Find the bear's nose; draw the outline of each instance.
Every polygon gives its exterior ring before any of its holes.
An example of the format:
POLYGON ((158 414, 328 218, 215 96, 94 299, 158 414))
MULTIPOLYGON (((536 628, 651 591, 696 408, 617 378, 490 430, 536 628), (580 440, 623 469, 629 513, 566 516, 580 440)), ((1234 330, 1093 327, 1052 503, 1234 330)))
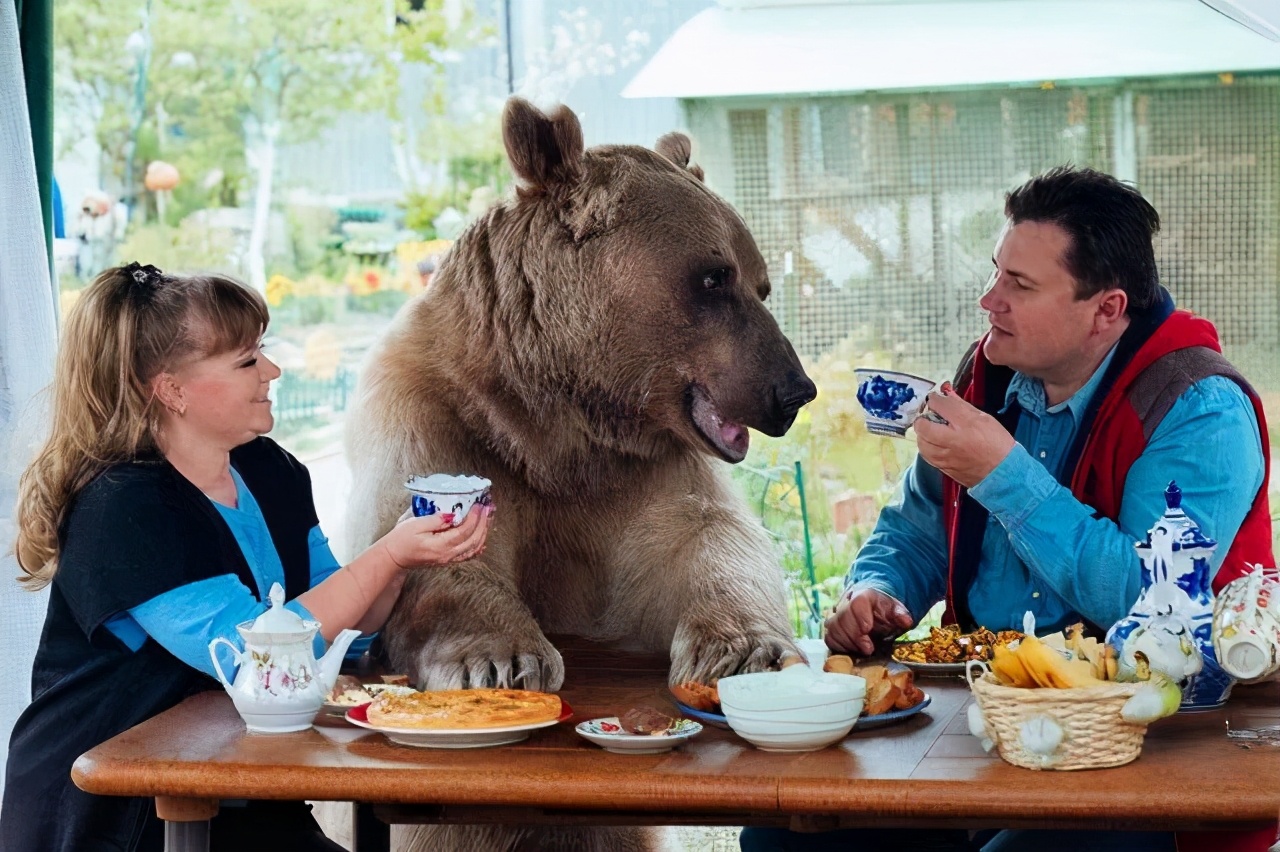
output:
POLYGON ((817 389, 813 382, 803 373, 794 370, 788 372, 786 379, 775 388, 775 398, 779 408, 787 416, 791 416, 817 396, 817 389))

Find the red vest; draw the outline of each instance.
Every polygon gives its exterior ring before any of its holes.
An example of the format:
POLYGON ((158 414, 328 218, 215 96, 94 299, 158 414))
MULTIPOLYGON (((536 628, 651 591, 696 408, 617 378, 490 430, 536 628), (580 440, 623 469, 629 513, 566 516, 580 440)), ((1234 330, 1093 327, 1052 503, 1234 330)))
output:
MULTIPOLYGON (((1071 479, 1071 491, 1076 498, 1102 516, 1117 522, 1128 471, 1147 446, 1142 423, 1129 398, 1129 391, 1137 377, 1160 358, 1172 352, 1191 347, 1205 347, 1219 353, 1221 349, 1215 328, 1209 321, 1179 309, 1168 316, 1131 357, 1100 404, 1071 479)), ((1267 427, 1261 402, 1251 388, 1243 386, 1253 405, 1259 427, 1264 463, 1264 480, 1212 583, 1215 592, 1247 571, 1246 563, 1260 563, 1267 567, 1276 565, 1272 549, 1272 528, 1268 503, 1269 447, 1267 427)), ((955 587, 961 499, 964 492, 957 482, 943 475, 943 511, 950 559, 945 622, 956 621, 955 587)), ((986 390, 984 383, 990 366, 983 352, 984 337, 974 353, 972 373, 958 378, 956 390, 970 403, 982 408, 986 390)))

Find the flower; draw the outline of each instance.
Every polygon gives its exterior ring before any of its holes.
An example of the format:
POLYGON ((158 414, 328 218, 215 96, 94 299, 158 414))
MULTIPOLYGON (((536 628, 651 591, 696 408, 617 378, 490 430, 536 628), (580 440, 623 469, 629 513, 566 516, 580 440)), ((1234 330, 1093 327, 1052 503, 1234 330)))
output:
POLYGON ((397 244, 395 252, 395 273, 393 285, 395 289, 401 290, 411 295, 416 295, 424 290, 423 278, 419 268, 420 263, 429 259, 434 260, 437 266, 452 244, 451 240, 438 239, 427 241, 410 241, 397 244))
POLYGON ((294 294, 295 285, 292 280, 281 274, 275 274, 267 281, 265 294, 268 304, 274 307, 279 307, 286 298, 294 294))
POLYGON ((375 267, 353 268, 345 278, 345 283, 353 295, 360 296, 367 296, 384 289, 384 283, 386 276, 385 271, 375 267))
POLYGON ((334 295, 340 286, 320 275, 313 273, 294 283, 292 295, 299 297, 328 297, 334 295))

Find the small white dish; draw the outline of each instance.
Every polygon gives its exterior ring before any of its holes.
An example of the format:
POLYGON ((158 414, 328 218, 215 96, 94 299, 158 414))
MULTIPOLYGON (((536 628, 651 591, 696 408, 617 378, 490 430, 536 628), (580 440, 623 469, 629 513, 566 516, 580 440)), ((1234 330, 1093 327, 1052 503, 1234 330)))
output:
POLYGON ((268 707, 265 713, 260 705, 246 705, 235 702, 233 697, 233 702, 246 725, 248 731, 262 733, 287 733, 303 731, 311 728, 320 708, 314 705, 302 708, 287 705, 283 708, 268 707))
POLYGON ((634 734, 626 732, 622 727, 618 717, 605 717, 579 723, 574 729, 579 735, 613 753, 626 754, 655 754, 669 751, 682 744, 702 731, 702 724, 688 719, 677 719, 672 727, 666 733, 658 735, 634 734))

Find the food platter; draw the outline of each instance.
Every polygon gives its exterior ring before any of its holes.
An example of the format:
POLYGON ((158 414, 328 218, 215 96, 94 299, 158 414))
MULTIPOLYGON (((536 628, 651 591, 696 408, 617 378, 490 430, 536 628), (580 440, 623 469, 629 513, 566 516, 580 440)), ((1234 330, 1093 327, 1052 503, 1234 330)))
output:
POLYGON ((368 704, 348 709, 345 718, 352 725, 381 733, 394 743, 421 748, 441 748, 456 749, 489 747, 519 742, 527 739, 533 730, 548 727, 570 719, 574 713, 569 704, 563 701, 560 716, 556 719, 515 726, 491 728, 447 729, 420 729, 379 727, 369 723, 367 716, 368 704))
POLYGON ((864 715, 859 717, 853 728, 854 731, 868 730, 892 725, 910 718, 921 712, 931 704, 931 696, 925 691, 923 700, 911 707, 901 710, 893 710, 873 716, 864 715))
MULTIPOLYGON (((327 717, 338 720, 345 720, 346 715, 353 707, 368 703, 367 696, 363 701, 349 702, 334 701, 331 697, 321 705, 320 716, 327 717)), ((363 684, 359 687, 371 697, 386 692, 397 694, 407 694, 414 691, 411 687, 402 685, 384 684, 363 684)))
MULTIPOLYGON (((932 698, 926 691, 924 699, 917 704, 904 710, 894 710, 872 716, 862 715, 854 724, 853 731, 868 730, 891 725, 905 720, 917 714, 929 706, 932 698)), ((727 730, 731 729, 724 715, 711 712, 698 710, 676 701, 676 705, 682 715, 711 726, 727 730)))
POLYGON ((695 709, 676 700, 676 705, 681 714, 689 718, 714 727, 726 730, 731 730, 723 714, 695 709))
POLYGON ((966 662, 944 663, 919 663, 910 661, 894 660, 894 663, 910 669, 918 675, 931 677, 944 676, 964 676, 966 662))
POLYGON ((1002 645, 1015 646, 1022 636, 1019 631, 1004 630, 996 632, 981 627, 970 633, 962 633, 954 624, 939 628, 933 628, 928 638, 896 644, 891 655, 893 663, 905 666, 921 676, 963 676, 967 661, 974 660, 990 662, 995 647, 1002 645))

